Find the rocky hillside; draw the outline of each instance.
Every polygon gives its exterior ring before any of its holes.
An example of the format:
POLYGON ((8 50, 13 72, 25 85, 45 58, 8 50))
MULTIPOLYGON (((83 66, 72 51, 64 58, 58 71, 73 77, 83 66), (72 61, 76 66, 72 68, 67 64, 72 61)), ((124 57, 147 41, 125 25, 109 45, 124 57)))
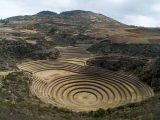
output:
POLYGON ((142 28, 133 26, 129 26, 121 23, 115 20, 105 16, 104 15, 95 13, 88 11, 74 10, 76 11, 71 11, 63 12, 59 14, 49 11, 43 11, 33 15, 18 16, 5 19, 0 21, 0 39, 15 40, 24 40, 35 45, 37 41, 51 41, 57 43, 55 44, 62 43, 72 44, 79 43, 96 43, 100 41, 109 40, 110 42, 117 43, 148 43, 146 44, 155 43, 160 43, 160 29, 156 28, 142 28))

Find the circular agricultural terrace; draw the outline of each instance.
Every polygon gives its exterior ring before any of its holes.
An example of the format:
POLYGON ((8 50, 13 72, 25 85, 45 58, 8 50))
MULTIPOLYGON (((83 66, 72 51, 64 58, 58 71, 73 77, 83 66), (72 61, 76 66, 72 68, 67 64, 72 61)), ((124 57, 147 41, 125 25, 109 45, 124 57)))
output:
POLYGON ((155 96, 153 90, 147 85, 139 81, 137 77, 120 72, 113 72, 104 70, 100 68, 86 65, 86 59, 90 57, 89 53, 88 53, 80 48, 74 47, 70 47, 66 48, 59 48, 63 56, 59 59, 54 61, 48 60, 28 62, 29 63, 24 63, 18 66, 23 71, 31 72, 33 79, 31 87, 31 92, 43 101, 43 102, 48 103, 61 108, 66 108, 70 110, 78 112, 83 111, 94 111, 100 108, 105 109, 112 108, 124 105, 130 103, 138 102, 146 99, 150 97, 155 96))

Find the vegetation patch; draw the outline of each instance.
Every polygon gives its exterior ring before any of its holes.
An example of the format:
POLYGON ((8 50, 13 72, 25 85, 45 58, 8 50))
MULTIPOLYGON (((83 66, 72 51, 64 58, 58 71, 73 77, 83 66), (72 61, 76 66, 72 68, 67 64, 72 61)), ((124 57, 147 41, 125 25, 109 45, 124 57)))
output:
POLYGON ((160 45, 158 44, 112 44, 107 41, 105 41, 95 44, 89 48, 88 47, 88 51, 95 53, 102 54, 110 54, 108 53, 120 54, 132 56, 147 57, 156 57, 160 56, 160 45))
POLYGON ((22 61, 23 60, 27 58, 28 59, 55 59, 59 56, 59 52, 58 50, 54 48, 53 43, 42 41, 37 42, 37 44, 31 44, 24 41, 15 41, 5 40, 1 40, 0 43, 0 64, 0 70, 11 70, 16 69, 16 68, 15 64, 22 61))

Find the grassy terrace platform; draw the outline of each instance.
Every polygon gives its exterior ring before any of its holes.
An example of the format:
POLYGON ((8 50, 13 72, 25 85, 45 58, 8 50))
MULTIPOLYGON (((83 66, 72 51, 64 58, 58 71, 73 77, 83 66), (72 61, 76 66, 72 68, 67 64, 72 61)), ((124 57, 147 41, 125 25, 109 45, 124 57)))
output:
POLYGON ((57 49, 59 49, 61 53, 61 57, 58 59, 53 61, 51 60, 46 60, 36 61, 25 63, 18 65, 18 69, 32 73, 32 77, 33 79, 31 87, 31 92, 39 98, 44 102, 62 108, 66 108, 70 110, 78 112, 85 111, 95 111, 100 108, 105 109, 118 107, 126 104, 131 103, 139 102, 154 96, 154 92, 149 86, 142 82, 136 77, 134 75, 128 74, 121 72, 114 72, 105 70, 101 68, 86 65, 86 60, 93 56, 80 47, 62 47, 57 49))

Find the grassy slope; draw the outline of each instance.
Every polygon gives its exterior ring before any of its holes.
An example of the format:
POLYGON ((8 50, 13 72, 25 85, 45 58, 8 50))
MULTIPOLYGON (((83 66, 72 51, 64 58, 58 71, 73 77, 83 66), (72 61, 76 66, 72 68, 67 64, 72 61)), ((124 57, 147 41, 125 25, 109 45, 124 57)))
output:
MULTIPOLYGON (((31 16, 22 16, 12 17, 5 20, 1 20, 0 22, 1 26, 0 25, 0 30, 8 35, 9 34, 11 39, 17 40, 18 39, 22 39, 24 40, 32 38, 31 41, 35 42, 34 38, 39 39, 39 38, 44 40, 45 37, 51 38, 51 40, 69 42, 63 37, 65 36, 71 39, 74 38, 73 41, 77 41, 76 35, 78 35, 82 34, 88 36, 88 38, 94 38, 90 41, 99 40, 105 40, 109 38, 112 42, 119 43, 130 43, 128 44, 134 43, 138 44, 139 43, 145 44, 156 43, 160 43, 160 34, 159 36, 160 30, 157 28, 146 28, 130 26, 125 25, 105 16, 98 14, 86 11, 71 11, 69 12, 65 12, 61 14, 55 14, 55 13, 46 15, 42 14, 39 14, 31 16)), ((2 34, 0 34, 0 38, 5 38, 6 36, 2 34)))

